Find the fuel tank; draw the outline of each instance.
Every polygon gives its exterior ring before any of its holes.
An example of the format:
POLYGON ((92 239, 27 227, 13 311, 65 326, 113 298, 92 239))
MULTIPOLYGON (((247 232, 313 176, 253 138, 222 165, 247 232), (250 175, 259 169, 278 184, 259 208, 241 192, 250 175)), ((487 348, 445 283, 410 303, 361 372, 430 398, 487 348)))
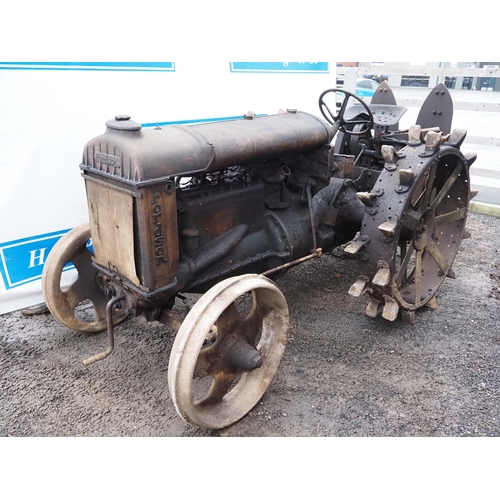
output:
POLYGON ((239 120, 188 125, 174 125, 144 129, 125 115, 107 121, 105 133, 89 141, 84 148, 81 169, 89 173, 112 178, 121 183, 136 185, 155 183, 173 177, 212 172, 238 165, 245 165, 286 155, 308 152, 330 142, 332 138, 331 127, 326 122, 311 114, 289 109, 286 113, 259 117, 250 114, 239 120))

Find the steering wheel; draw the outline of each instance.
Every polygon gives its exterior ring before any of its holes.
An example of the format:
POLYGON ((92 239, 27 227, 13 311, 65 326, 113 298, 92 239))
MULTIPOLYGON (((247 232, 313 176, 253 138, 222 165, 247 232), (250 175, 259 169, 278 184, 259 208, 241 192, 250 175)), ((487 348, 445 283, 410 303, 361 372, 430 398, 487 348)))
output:
POLYGON ((352 93, 342 89, 333 88, 325 91, 319 96, 319 104, 320 110, 325 119, 334 127, 334 136, 338 130, 350 135, 363 135, 373 128, 374 122, 373 114, 367 104, 358 96, 352 93), (367 113, 369 118, 367 119, 356 119, 346 120, 344 117, 348 101, 351 97, 356 100, 363 106, 367 113), (326 94, 331 93, 337 93, 339 92, 345 94, 346 96, 337 115, 333 113, 323 99, 326 94), (346 126, 365 125, 366 127, 355 132, 346 128, 346 126))

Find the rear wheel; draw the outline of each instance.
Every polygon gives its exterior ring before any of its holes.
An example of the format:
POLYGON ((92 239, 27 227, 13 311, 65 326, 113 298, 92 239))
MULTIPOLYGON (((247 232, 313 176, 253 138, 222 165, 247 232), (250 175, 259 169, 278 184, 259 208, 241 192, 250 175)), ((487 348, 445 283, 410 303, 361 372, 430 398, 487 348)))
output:
POLYGON ((359 237, 350 246, 361 259, 365 271, 364 275, 350 290, 351 295, 360 295, 362 291, 371 298, 366 311, 371 316, 376 316, 381 305, 383 318, 394 320, 400 310, 405 313, 404 318, 413 321, 415 311, 426 305, 433 306, 435 294, 447 276, 453 276, 452 266, 464 234, 470 194, 468 162, 456 147, 443 147, 434 154, 426 154, 425 144, 420 146, 408 146, 399 151, 395 163, 387 163, 370 195, 362 197, 368 202, 359 237))

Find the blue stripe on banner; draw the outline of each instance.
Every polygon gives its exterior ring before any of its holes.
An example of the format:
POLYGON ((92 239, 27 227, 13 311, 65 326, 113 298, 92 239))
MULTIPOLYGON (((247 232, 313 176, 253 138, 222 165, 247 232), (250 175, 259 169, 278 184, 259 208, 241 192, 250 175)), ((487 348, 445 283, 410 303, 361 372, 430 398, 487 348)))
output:
POLYGON ((262 72, 285 73, 329 73, 329 62, 230 62, 230 72, 262 72))
POLYGON ((175 72, 175 62, 0 62, 0 70, 74 70, 97 71, 148 71, 175 72))
MULTIPOLYGON (((225 121, 238 120, 243 119, 242 115, 238 116, 226 117, 211 118, 197 119, 160 122, 142 123, 141 126, 145 128, 148 127, 162 126, 175 125, 181 125, 201 123, 218 122, 225 121)), ((255 116, 268 116, 265 114, 258 114, 255 116)))
MULTIPOLYGON (((49 253, 60 238, 70 230, 68 229, 31 237, 0 244, 0 272, 7 290, 36 280, 41 279, 44 265, 49 253)), ((75 267, 69 263, 64 269, 66 271, 75 267)), ((91 243, 89 240, 88 248, 92 251, 91 243)))

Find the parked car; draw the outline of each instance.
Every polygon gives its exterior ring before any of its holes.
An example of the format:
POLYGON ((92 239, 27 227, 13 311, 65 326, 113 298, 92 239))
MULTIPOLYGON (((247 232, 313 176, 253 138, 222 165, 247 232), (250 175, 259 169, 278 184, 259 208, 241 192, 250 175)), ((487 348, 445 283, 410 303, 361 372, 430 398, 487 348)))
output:
POLYGON ((358 78, 356 84, 356 95, 363 97, 372 97, 379 85, 377 81, 370 79, 358 78))
MULTIPOLYGON (((356 83, 356 87, 355 92, 357 96, 364 98, 368 98, 368 102, 374 94, 379 85, 377 81, 367 78, 358 78, 356 83)), ((337 96, 337 100, 336 104, 339 108, 344 98, 344 94, 338 93, 337 96)), ((343 88, 344 82, 343 78, 338 78, 336 84, 337 88, 343 88)))

